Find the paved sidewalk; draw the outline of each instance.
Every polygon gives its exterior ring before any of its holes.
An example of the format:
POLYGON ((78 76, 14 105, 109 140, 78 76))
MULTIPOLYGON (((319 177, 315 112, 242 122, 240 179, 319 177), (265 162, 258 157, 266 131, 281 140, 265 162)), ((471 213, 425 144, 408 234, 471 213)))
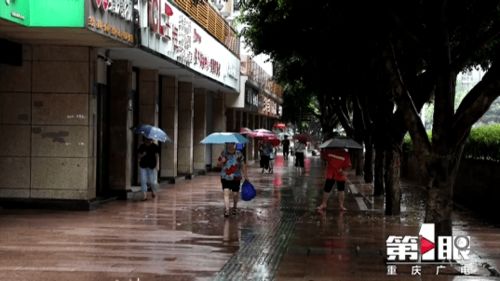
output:
POLYGON ((331 196, 326 214, 319 214, 312 209, 320 199, 323 178, 317 163, 313 162, 312 171, 306 175, 307 183, 301 191, 299 178, 293 188, 299 201, 304 200, 302 216, 296 222, 294 234, 278 270, 277 280, 401 280, 500 280, 500 228, 479 221, 465 211, 456 211, 454 215, 453 235, 471 235, 471 258, 463 267, 455 265, 439 269, 439 275, 436 275, 437 265, 421 265, 421 275, 412 275, 412 265, 399 265, 395 276, 389 276, 387 264, 385 263, 386 249, 385 241, 389 235, 418 235, 420 226, 423 222, 425 210, 425 188, 402 181, 402 215, 395 217, 384 216, 384 198, 373 198, 371 184, 364 184, 362 177, 356 177, 351 171, 349 187, 349 193, 346 197, 348 211, 342 212, 338 208, 336 195, 331 196), (460 273, 468 269, 467 275, 460 273))
POLYGON ((170 185, 164 183, 157 199, 141 202, 139 196, 132 200, 111 202, 94 211, 80 212, 41 210, 12 210, 0 209, 0 280, 109 280, 113 281, 148 280, 362 280, 500 280, 497 271, 500 267, 500 228, 482 223, 462 212, 458 212, 454 221, 454 234, 466 234, 472 236, 471 249, 472 253, 471 266, 475 276, 460 275, 456 268, 446 268, 436 277, 434 267, 423 268, 421 276, 412 276, 409 268, 399 267, 397 276, 388 276, 385 261, 385 241, 388 235, 417 235, 423 216, 424 198, 422 189, 407 183, 403 185, 403 214, 399 217, 383 217, 383 199, 370 197, 371 188, 352 175, 346 200, 347 212, 337 210, 336 194, 332 194, 329 207, 323 215, 315 210, 321 195, 323 182, 323 170, 320 159, 311 157, 306 159, 306 173, 300 176, 290 162, 277 157, 273 174, 262 174, 257 166, 251 166, 250 176, 259 193, 252 202, 240 202, 240 213, 225 220, 219 179, 215 173, 170 185))

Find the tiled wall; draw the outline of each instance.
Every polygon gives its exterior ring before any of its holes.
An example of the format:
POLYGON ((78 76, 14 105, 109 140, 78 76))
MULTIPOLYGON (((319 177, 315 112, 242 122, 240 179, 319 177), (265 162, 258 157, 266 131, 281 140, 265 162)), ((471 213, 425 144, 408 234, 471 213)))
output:
POLYGON ((0 140, 0 197, 67 199, 90 199, 95 197, 95 188, 88 188, 94 185, 91 171, 93 166, 93 131, 92 120, 93 108, 88 104, 93 104, 90 96, 91 75, 94 66, 90 63, 91 49, 83 47, 48 46, 24 46, 22 66, 0 65, 0 129, 2 133, 0 140))

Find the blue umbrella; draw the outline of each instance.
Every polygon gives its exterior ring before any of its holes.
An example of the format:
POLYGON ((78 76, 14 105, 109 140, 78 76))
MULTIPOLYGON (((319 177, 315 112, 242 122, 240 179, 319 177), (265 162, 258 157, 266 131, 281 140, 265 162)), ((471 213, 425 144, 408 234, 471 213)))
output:
POLYGON ((171 142, 171 140, 165 132, 159 128, 151 125, 143 124, 135 128, 134 131, 135 133, 140 134, 149 139, 156 140, 161 142, 165 142, 167 141, 171 142))
POLYGON ((228 132, 214 132, 204 138, 201 142, 203 144, 214 144, 233 143, 247 143, 248 141, 245 137, 238 133, 228 132))

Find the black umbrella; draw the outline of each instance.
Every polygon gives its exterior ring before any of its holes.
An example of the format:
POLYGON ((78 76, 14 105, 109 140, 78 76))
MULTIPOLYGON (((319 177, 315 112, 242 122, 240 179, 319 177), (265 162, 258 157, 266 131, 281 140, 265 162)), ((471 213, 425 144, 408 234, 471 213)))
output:
POLYGON ((360 149, 364 148, 359 143, 352 139, 345 137, 336 137, 326 141, 319 146, 321 148, 345 148, 360 149))

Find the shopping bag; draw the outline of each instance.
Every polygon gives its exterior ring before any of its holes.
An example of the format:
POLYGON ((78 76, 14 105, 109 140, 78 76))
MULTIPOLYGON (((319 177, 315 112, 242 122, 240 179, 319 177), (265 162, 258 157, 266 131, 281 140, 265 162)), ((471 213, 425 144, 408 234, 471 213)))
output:
POLYGON ((256 191, 254 187, 248 180, 244 180, 244 181, 241 188, 241 197, 243 201, 249 201, 253 199, 256 195, 256 191))

